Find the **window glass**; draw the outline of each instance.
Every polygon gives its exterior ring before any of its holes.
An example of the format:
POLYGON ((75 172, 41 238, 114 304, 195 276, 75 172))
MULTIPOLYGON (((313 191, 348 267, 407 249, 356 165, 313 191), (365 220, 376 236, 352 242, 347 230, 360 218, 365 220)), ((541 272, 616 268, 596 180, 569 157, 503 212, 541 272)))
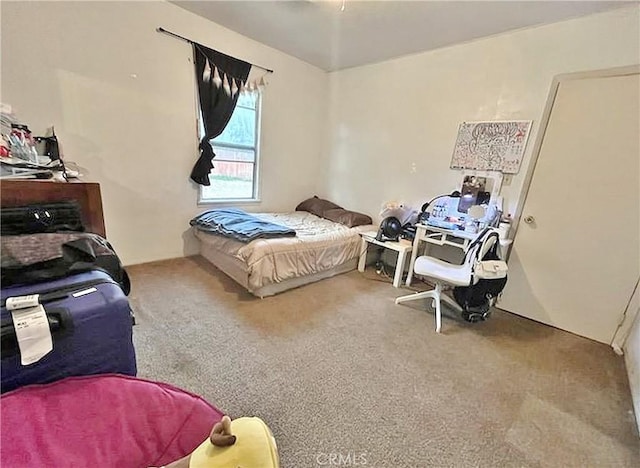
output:
POLYGON ((242 107, 238 105, 234 111, 233 115, 222 134, 217 137, 213 140, 213 144, 227 144, 249 146, 255 146, 256 112, 255 108, 242 107))
POLYGON ((241 95, 233 114, 223 133, 211 141, 216 156, 213 160, 214 168, 209 176, 211 182, 211 186, 200 186, 200 202, 244 199, 250 200, 257 198, 257 163, 258 149, 257 132, 259 121, 259 98, 255 98, 245 95, 241 95))

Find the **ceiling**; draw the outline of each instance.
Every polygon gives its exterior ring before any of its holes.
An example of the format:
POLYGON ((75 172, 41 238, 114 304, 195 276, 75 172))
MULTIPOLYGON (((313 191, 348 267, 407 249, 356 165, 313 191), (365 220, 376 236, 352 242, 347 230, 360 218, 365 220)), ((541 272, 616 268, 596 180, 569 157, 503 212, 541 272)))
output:
POLYGON ((342 0, 258 1, 188 1, 174 0, 173 3, 214 22, 325 70, 331 71, 373 63, 405 55, 438 48, 525 27, 555 22, 629 5, 628 1, 410 1, 389 0, 367 1, 345 0, 345 10, 341 11, 342 0))

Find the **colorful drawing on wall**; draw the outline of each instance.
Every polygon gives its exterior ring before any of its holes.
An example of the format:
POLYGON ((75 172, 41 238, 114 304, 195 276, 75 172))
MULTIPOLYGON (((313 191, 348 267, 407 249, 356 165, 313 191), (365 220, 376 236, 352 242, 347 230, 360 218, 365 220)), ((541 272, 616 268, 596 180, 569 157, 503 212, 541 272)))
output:
POLYGON ((464 122, 460 124, 450 167, 454 169, 468 169, 488 171, 499 171, 506 173, 514 174, 519 171, 531 127, 532 121, 484 121, 482 122, 464 122))

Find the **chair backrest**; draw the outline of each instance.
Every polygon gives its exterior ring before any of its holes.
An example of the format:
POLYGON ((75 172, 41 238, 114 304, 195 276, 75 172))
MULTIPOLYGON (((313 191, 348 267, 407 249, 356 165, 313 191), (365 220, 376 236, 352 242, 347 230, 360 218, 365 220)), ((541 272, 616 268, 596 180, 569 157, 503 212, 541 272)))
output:
POLYGON ((472 265, 477 261, 482 260, 486 254, 495 248, 498 254, 497 246, 499 239, 499 234, 497 230, 491 227, 486 227, 481 231, 467 247, 465 252, 464 263, 472 265))

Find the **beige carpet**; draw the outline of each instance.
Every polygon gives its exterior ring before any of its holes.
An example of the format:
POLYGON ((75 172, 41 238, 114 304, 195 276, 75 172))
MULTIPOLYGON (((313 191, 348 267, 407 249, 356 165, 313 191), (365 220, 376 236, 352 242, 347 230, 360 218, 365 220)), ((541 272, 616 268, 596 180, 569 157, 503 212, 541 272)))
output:
POLYGON ((140 377, 166 381, 200 394, 233 417, 258 415, 270 424, 279 445, 283 467, 348 466, 405 467, 450 466, 498 466, 609 467, 638 466, 640 448, 623 360, 608 347, 498 310, 485 323, 469 324, 451 314, 443 317, 443 334, 435 334, 433 314, 424 302, 395 306, 393 299, 407 292, 383 282, 373 273, 361 274, 356 271, 261 300, 255 298, 200 257, 159 262, 131 267, 132 301, 138 324, 134 329, 140 377))

